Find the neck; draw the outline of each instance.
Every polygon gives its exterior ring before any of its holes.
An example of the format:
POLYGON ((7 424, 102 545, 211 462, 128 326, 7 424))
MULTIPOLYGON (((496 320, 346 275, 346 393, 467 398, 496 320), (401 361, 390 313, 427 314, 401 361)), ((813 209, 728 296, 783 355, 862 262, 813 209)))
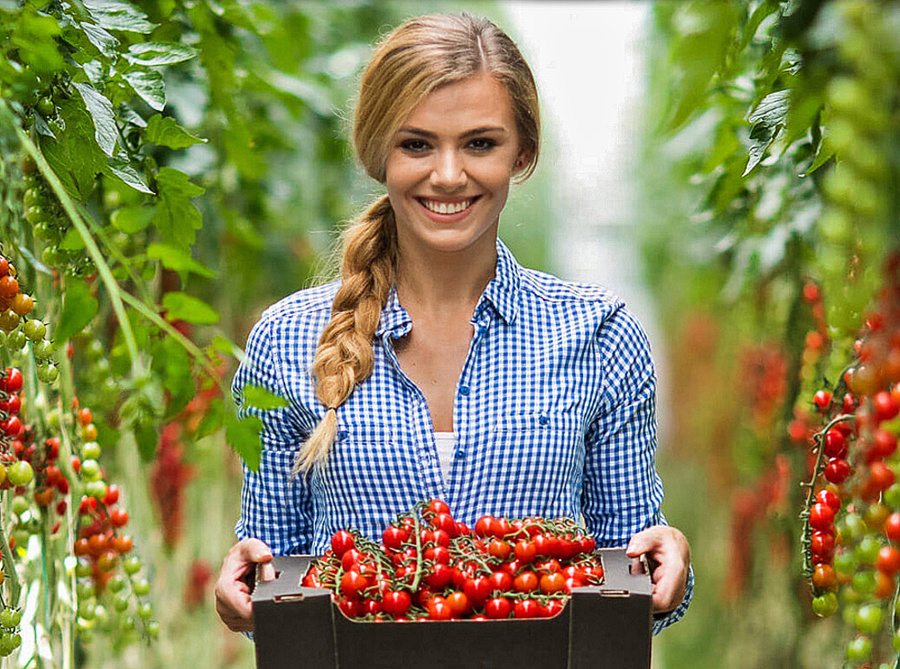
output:
POLYGON ((490 249, 477 252, 433 252, 426 255, 418 254, 404 254, 401 247, 398 262, 396 283, 399 300, 415 320, 415 314, 442 315, 454 317, 462 311, 470 316, 487 285, 495 275, 497 258, 495 244, 492 237, 490 249))

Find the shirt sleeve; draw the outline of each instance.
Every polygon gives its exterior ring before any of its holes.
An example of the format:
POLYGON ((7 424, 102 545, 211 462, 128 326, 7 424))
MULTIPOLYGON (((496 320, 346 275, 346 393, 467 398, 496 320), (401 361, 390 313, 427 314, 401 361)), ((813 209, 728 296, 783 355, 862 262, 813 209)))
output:
POLYGON ((253 415, 262 421, 260 435, 262 450, 259 468, 254 472, 243 462, 244 474, 241 497, 241 515, 236 524, 235 533, 238 539, 254 537, 266 543, 276 556, 309 552, 312 532, 312 505, 308 482, 303 476, 291 477, 291 469, 297 450, 305 438, 296 416, 296 409, 292 404, 278 409, 262 410, 245 403, 245 386, 256 386, 291 401, 279 374, 281 369, 273 329, 273 318, 264 318, 253 327, 248 339, 245 357, 238 369, 231 387, 239 420, 253 415))
MULTIPOLYGON (((600 407, 586 435, 585 471, 582 498, 582 511, 586 523, 601 547, 624 547, 635 533, 653 525, 667 523, 660 510, 663 494, 662 482, 656 470, 655 457, 657 446, 656 400, 656 376, 646 335, 636 318, 621 306, 603 322, 598 331, 596 340, 602 373, 600 407)), ((691 569, 685 596, 679 607, 669 613, 654 617, 653 630, 655 635, 684 616, 693 594, 693 573, 691 569)))

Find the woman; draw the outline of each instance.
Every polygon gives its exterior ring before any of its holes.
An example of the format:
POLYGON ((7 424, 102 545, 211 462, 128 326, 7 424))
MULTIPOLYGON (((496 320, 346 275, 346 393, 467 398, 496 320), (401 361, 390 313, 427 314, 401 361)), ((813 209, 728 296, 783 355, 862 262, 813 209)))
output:
POLYGON ((249 336, 246 358, 233 382, 240 413, 261 417, 263 453, 259 472, 246 470, 236 544, 225 558, 216 591, 219 615, 232 630, 252 630, 249 590, 242 577, 274 554, 323 553, 334 530, 353 527, 376 539, 396 514, 427 498, 445 499, 457 519, 472 525, 480 515, 582 517, 601 547, 627 545, 630 556, 647 555, 653 565, 655 630, 681 618, 690 598, 689 546, 681 533, 660 523, 662 487, 655 470, 655 376, 644 331, 618 300, 597 287, 572 284, 520 266, 496 235, 512 179, 524 180, 534 169, 539 153, 539 112, 534 78, 513 42, 491 22, 463 14, 412 18, 383 39, 363 75, 354 126, 354 146, 368 173, 388 189, 345 233, 341 281, 295 293, 267 309, 249 336), (250 383, 290 400, 286 408, 261 412, 243 404, 243 388, 250 383))

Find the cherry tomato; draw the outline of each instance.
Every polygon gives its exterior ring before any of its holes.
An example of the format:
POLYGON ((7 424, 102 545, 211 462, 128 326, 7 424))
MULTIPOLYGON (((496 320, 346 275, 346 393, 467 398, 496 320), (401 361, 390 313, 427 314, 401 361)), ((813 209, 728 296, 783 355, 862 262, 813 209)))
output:
POLYGON ((565 587, 566 576, 560 572, 555 572, 541 576, 540 581, 540 588, 542 592, 549 594, 563 591, 565 587))
POLYGON ((509 618, 512 611, 512 606, 509 600, 504 597, 495 597, 488 600, 485 604, 485 614, 488 619, 502 619, 509 618))
POLYGON ((456 523, 449 513, 437 513, 432 520, 431 524, 435 529, 444 531, 450 538, 457 536, 457 528, 456 523))
POLYGON ((875 566, 880 571, 892 577, 900 571, 900 550, 893 546, 883 546, 879 551, 875 566))
POLYGON ((491 535, 501 540, 511 533, 511 527, 508 520, 504 518, 495 518, 491 521, 490 530, 491 535))
POLYGON ((822 503, 827 504, 837 514, 841 507, 841 501, 837 494, 830 490, 826 489, 821 489, 816 496, 816 501, 822 503))
POLYGON ((493 516, 485 515, 478 519, 475 526, 475 534, 479 537, 486 537, 490 536, 490 532, 491 524, 494 519, 493 516))
POLYGON ((451 582, 453 569, 447 565, 442 563, 435 563, 432 568, 430 573, 426 574, 424 578, 427 585, 435 590, 441 590, 451 582))
POLYGON ((479 606, 487 600, 492 591, 492 584, 489 578, 482 576, 466 579, 463 587, 463 591, 475 607, 479 606))
POLYGON ((524 599, 516 602, 513 609, 514 617, 523 619, 539 617, 540 613, 540 606, 534 599, 524 599))
POLYGON ((900 414, 900 406, 892 396, 890 392, 882 390, 877 393, 874 398, 875 416, 877 421, 881 421, 890 420, 900 414))
POLYGON ((430 620, 449 620, 452 618, 453 612, 443 596, 436 595, 427 601, 426 607, 430 620))
POLYGON ((848 454, 848 449, 845 436, 842 432, 834 428, 827 430, 824 441, 824 454, 830 458, 838 457, 843 458, 848 454))
POLYGON ((488 578, 493 588, 493 592, 506 592, 511 590, 513 586, 513 578, 509 574, 502 571, 495 571, 488 578))
POLYGON ((870 478, 869 483, 876 492, 882 492, 890 487, 896 481, 896 476, 892 470, 884 462, 877 461, 870 464, 869 469, 870 478))
POLYGON ((391 590, 384 595, 382 601, 383 610, 387 613, 395 617, 404 616, 412 604, 412 600, 409 594, 404 591, 397 591, 391 590))
POLYGON ((335 555, 340 558, 348 550, 354 548, 355 544, 355 540, 352 534, 344 530, 339 530, 332 536, 331 543, 331 548, 335 555))
POLYGON ((525 571, 514 578, 513 585, 514 589, 519 592, 528 593, 537 589, 539 585, 539 580, 536 574, 531 571, 525 571))
POLYGON ((842 458, 833 458, 828 461, 824 470, 824 475, 827 481, 838 485, 842 483, 849 477, 851 472, 848 462, 842 458))
POLYGON ((470 610, 470 604, 467 595, 462 592, 454 591, 445 596, 445 601, 450 608, 454 617, 461 617, 470 610))
POLYGON ((832 400, 832 393, 825 390, 820 390, 815 393, 813 401, 816 407, 819 412, 825 412, 828 408, 832 400))
POLYGON ((495 558, 502 561, 507 559, 512 551, 512 546, 507 542, 496 538, 491 540, 488 546, 488 554, 495 558))
POLYGON ((893 543, 900 543, 900 513, 896 512, 890 515, 886 520, 883 527, 883 531, 886 537, 893 543))
POLYGON ((345 572, 341 578, 340 585, 341 592, 347 599, 357 599, 361 597, 364 590, 369 587, 369 582, 359 571, 352 569, 345 572))
POLYGON ((514 549, 516 557, 516 559, 523 563, 531 563, 535 558, 537 553, 534 542, 522 539, 517 542, 514 549))
POLYGON ((830 591, 835 589, 837 584, 835 570, 830 564, 817 564, 814 568, 812 579, 813 584, 818 591, 830 591))

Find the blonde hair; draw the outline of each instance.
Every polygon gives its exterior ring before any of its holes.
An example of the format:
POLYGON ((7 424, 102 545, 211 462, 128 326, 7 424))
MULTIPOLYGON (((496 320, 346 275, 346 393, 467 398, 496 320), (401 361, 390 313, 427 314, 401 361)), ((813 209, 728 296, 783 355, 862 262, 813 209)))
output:
MULTIPOLYGON (((514 42, 490 20, 462 13, 450 15, 430 15, 409 19, 382 39, 362 75, 353 128, 353 141, 358 158, 372 179, 385 183, 387 160, 396 132, 417 105, 435 89, 487 71, 501 82, 509 93, 519 137, 521 155, 528 158, 516 175, 520 182, 532 174, 539 154, 540 124, 537 91, 531 71, 514 42)), ((317 396, 328 411, 300 449, 293 468, 295 474, 307 471, 315 465, 324 466, 337 434, 337 410, 349 397, 356 386, 370 376, 374 365, 373 338, 393 282, 397 256, 396 228, 393 209, 386 195, 372 203, 344 233, 342 257, 342 282, 334 299, 331 318, 320 339, 314 361, 317 396)))

